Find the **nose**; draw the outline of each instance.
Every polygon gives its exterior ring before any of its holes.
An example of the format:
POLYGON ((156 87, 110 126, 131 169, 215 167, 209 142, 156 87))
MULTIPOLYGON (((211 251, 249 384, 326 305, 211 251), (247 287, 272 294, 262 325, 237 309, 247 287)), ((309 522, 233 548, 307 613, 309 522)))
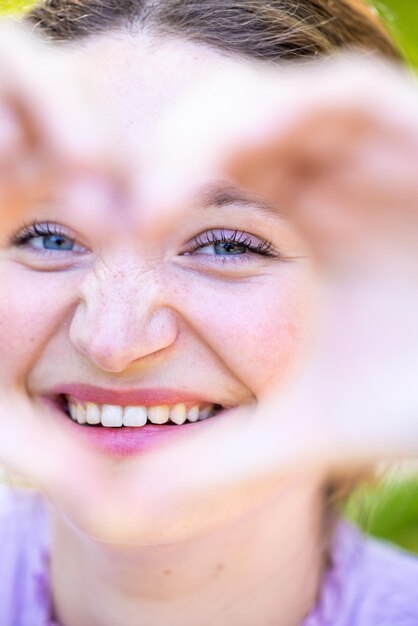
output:
POLYGON ((161 287, 149 274, 144 276, 136 271, 134 278, 124 271, 112 272, 106 271, 94 271, 80 287, 80 298, 70 326, 70 339, 76 349, 102 370, 117 373, 124 371, 132 364, 138 361, 170 347, 175 342, 178 332, 178 325, 176 315, 162 300, 161 287))

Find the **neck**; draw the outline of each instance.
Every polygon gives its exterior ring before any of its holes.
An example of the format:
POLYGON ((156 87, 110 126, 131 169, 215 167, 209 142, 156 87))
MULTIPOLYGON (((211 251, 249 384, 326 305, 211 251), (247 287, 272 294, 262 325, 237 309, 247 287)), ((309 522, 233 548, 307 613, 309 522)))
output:
POLYGON ((322 567, 321 516, 318 493, 300 491, 285 499, 279 493, 254 511, 228 525, 204 535, 176 544, 140 547, 119 547, 96 543, 79 532, 55 513, 51 561, 52 587, 58 621, 64 626, 113 626, 117 623, 132 626, 140 621, 148 626, 167 624, 174 626, 251 626, 255 625, 299 626, 315 602, 322 567))

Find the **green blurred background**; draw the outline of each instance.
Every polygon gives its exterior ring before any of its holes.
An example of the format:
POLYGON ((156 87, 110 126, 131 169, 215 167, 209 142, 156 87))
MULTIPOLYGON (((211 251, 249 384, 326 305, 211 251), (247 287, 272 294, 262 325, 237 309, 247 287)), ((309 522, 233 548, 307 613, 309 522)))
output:
MULTIPOLYGON (((408 550, 418 553, 418 464, 407 463, 398 468, 393 467, 380 472, 379 479, 356 490, 345 507, 345 515, 367 532, 377 537, 393 542, 408 550)), ((406 58, 411 65, 418 69, 418 0, 372 0, 371 3, 379 13, 398 42, 406 58)), ((30 7, 33 1, 27 0, 0 0, 0 13, 17 13, 30 7)))

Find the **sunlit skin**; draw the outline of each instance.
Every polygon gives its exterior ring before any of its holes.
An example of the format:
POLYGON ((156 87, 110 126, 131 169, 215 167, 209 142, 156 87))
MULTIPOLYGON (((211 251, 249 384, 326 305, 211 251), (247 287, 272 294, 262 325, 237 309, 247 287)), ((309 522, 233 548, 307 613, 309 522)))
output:
MULTIPOLYGON (((69 250, 43 250, 44 240, 36 232, 24 243, 15 243, 22 233, 22 219, 17 219, 1 237, 0 283, 8 298, 0 303, 1 336, 0 361, 9 363, 7 371, 2 370, 2 384, 25 384, 35 402, 57 384, 80 382, 106 388, 168 388, 196 394, 223 406, 236 407, 256 402, 268 389, 273 379, 284 385, 308 342, 311 316, 315 303, 315 275, 307 250, 294 228, 277 209, 244 197, 244 191, 208 177, 187 212, 165 232, 163 228, 143 232, 140 221, 131 221, 132 207, 126 207, 126 223, 113 216, 110 225, 107 207, 47 203, 34 207, 24 215, 25 224, 47 224, 70 244, 69 250), (232 237, 237 237, 228 253, 217 243, 217 253, 212 240, 232 237)), ((227 501, 204 497, 196 501, 195 516, 181 516, 181 504, 160 503, 161 518, 151 520, 145 509, 137 521, 137 536, 129 535, 130 549, 121 548, 123 519, 133 515, 129 509, 116 511, 120 526, 116 535, 59 490, 45 484, 50 499, 61 507, 64 516, 54 513, 54 539, 52 551, 52 579, 57 613, 65 626, 135 624, 139 614, 146 624, 265 624, 298 625, 315 601, 322 560, 320 525, 322 513, 321 480, 316 474, 282 477, 251 492, 238 490, 227 501)), ((98 101, 106 103, 106 112, 116 133, 115 153, 125 158, 140 187, 141 170, 167 108, 210 71, 225 68, 231 71, 241 61, 228 59, 204 47, 176 40, 161 42, 146 36, 121 34, 91 40, 70 52, 98 101)), ((123 462, 109 457, 105 462, 115 485, 123 472, 123 462)), ((169 475, 152 477, 152 481, 171 481, 169 475)), ((73 467, 74 481, 84 480, 73 467)))

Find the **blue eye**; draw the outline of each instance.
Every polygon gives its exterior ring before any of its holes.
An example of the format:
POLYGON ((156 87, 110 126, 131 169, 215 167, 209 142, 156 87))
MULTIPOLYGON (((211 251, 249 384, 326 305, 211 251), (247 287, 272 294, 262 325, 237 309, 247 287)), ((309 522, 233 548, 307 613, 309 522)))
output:
POLYGON ((218 243, 209 244, 200 248, 199 251, 200 254, 214 254, 220 256, 234 256, 247 253, 249 249, 247 245, 231 242, 216 242, 218 243))
POLYGON ((23 228, 15 237, 13 241, 13 245, 27 248, 38 251, 59 252, 84 252, 85 248, 80 245, 70 236, 64 232, 64 228, 58 224, 49 223, 41 224, 36 222, 23 228))
POLYGON ((37 248, 42 247, 49 250, 72 250, 74 247, 74 241, 67 237, 59 235, 47 235, 49 236, 37 237, 32 239, 32 243, 33 247, 37 248), (38 239, 40 245, 35 245, 38 243, 37 241, 38 239))

